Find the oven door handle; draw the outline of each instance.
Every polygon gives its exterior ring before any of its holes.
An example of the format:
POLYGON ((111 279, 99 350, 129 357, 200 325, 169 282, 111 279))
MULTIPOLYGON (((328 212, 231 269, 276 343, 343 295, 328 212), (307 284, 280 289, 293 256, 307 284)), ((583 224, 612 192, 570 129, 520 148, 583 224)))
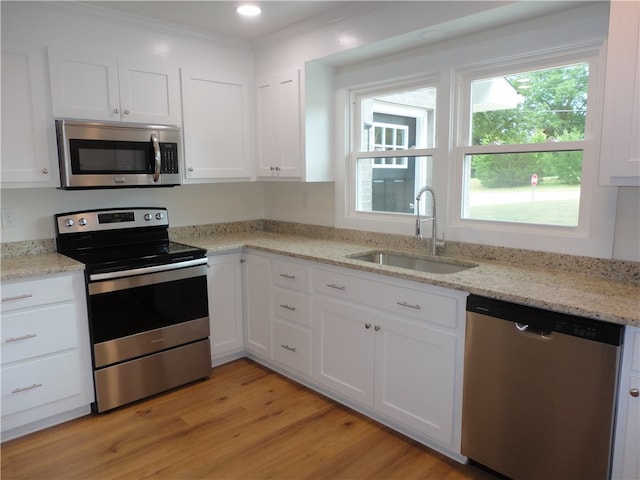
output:
POLYGON ((96 281, 127 277, 165 271, 174 270, 193 266, 204 265, 208 262, 206 258, 199 258, 197 259, 174 263, 153 266, 127 270, 104 273, 90 274, 89 279, 91 281, 96 281))

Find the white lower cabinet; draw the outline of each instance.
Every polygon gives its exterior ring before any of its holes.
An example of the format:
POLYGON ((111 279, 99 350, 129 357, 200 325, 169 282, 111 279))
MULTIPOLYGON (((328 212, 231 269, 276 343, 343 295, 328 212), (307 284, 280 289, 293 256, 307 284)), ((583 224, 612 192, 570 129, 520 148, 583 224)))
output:
POLYGON ((272 356, 271 335, 271 262, 269 257, 251 253, 243 255, 244 274, 245 316, 245 349, 250 353, 264 360, 270 360, 272 356))
POLYGON ((279 257, 273 259, 271 267, 272 283, 273 360, 289 373, 307 378, 312 375, 311 360, 311 351, 310 272, 311 268, 308 264, 279 257))
POLYGON ((242 274, 241 253, 232 254, 216 255, 208 257, 208 270, 207 275, 212 365, 222 363, 228 359, 236 358, 244 355, 243 321, 242 274))
POLYGON ((93 389, 84 278, 82 271, 21 280, 2 282, 2 303, 0 319, 2 342, 1 392, 2 398, 2 441, 7 440, 88 413, 93 399, 93 389))
POLYGON ((345 399, 352 405, 365 407, 405 433, 451 454, 460 454, 462 373, 465 303, 466 294, 402 281, 384 281, 338 269, 323 268, 315 268, 314 283, 317 294, 313 309, 313 379, 321 386, 345 399), (397 314, 396 308, 406 309, 406 315, 397 314))
POLYGON ((626 326, 620 377, 619 395, 617 409, 616 433, 614 447, 612 478, 616 480, 635 480, 640 478, 640 328, 626 326))

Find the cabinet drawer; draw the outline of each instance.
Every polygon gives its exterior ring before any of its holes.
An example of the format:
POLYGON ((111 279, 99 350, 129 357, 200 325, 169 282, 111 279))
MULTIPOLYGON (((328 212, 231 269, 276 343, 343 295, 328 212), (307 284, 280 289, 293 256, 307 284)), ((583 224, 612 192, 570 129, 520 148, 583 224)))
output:
POLYGON ((311 375, 311 348, 310 331, 304 328, 276 319, 274 321, 274 359, 285 366, 306 375, 311 375))
POLYGON ((315 290, 319 293, 333 297, 365 304, 369 304, 372 299, 370 292, 372 282, 338 272, 316 268, 315 273, 314 282, 315 290))
POLYGON ((273 291, 273 300, 272 307, 274 316, 305 326, 311 327, 310 312, 310 301, 308 295, 279 288, 274 286, 273 291))
POLYGON ((3 364, 77 347, 78 343, 75 312, 74 305, 70 303, 55 305, 3 314, 0 321, 1 329, 2 346, 1 359, 3 364))
POLYGON ((80 370, 80 363, 77 352, 73 350, 65 353, 28 362, 2 368, 2 415, 5 416, 79 394, 81 393, 80 370))
POLYGON ((457 314, 457 302, 455 298, 408 287, 392 285, 387 283, 364 279, 337 272, 317 268, 314 276, 316 292, 361 304, 373 308, 378 308, 407 317, 455 329, 457 314))
POLYGON ((305 292, 309 292, 310 287, 309 286, 310 270, 308 266, 291 262, 278 260, 274 260, 272 266, 272 284, 284 287, 294 289, 305 292))
POLYGON ((4 312, 46 304, 70 300, 73 298, 72 275, 53 277, 22 281, 8 282, 2 284, 2 292, 1 311, 4 312))
POLYGON ((400 315, 413 318, 431 324, 435 324, 450 328, 455 328, 457 316, 457 302, 455 298, 410 288, 391 285, 372 283, 372 291, 370 292, 372 303, 381 308, 400 315))

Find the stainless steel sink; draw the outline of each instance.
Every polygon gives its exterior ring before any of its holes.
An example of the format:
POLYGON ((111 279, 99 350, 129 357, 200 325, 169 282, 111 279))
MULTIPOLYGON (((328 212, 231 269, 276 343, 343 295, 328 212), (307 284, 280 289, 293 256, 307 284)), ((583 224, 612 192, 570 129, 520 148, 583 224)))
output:
POLYGON ((457 262, 443 261, 445 260, 413 256, 406 254, 397 253, 382 251, 370 251, 347 256, 351 259, 368 262, 376 264, 403 268, 418 271, 439 274, 449 274, 464 271, 476 267, 476 264, 457 262))

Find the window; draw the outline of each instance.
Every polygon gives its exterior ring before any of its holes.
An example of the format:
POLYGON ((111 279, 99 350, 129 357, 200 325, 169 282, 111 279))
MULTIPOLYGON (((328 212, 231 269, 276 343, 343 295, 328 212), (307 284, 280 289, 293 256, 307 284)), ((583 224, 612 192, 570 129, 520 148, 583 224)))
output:
POLYGON ((356 129, 353 159, 356 182, 354 210, 361 213, 414 213, 415 194, 422 186, 432 184, 432 162, 435 133, 436 88, 412 85, 390 87, 383 91, 353 94, 354 113, 356 129))
POLYGON ((578 227, 586 124, 589 65, 586 61, 523 71, 506 71, 499 74, 470 76, 464 84, 468 101, 465 105, 463 137, 460 159, 463 163, 463 180, 461 218, 471 220, 536 224, 566 227, 578 227))

